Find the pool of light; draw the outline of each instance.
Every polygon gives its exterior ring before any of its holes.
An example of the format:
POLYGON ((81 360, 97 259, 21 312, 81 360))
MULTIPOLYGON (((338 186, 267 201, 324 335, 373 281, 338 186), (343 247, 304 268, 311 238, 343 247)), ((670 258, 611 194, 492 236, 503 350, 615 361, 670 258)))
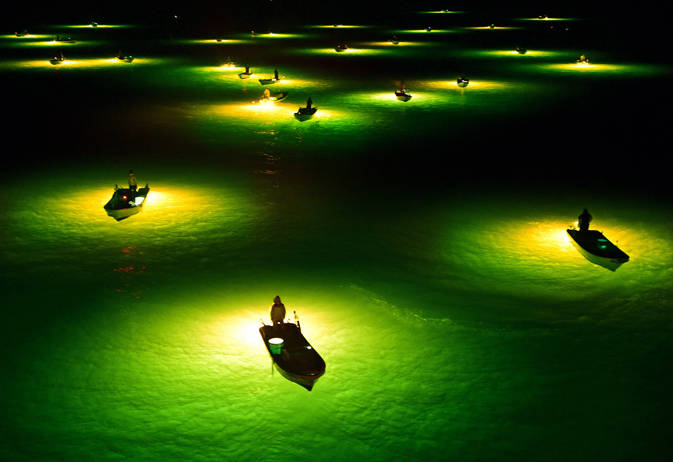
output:
POLYGON ((532 50, 527 50, 526 54, 521 54, 514 50, 488 50, 474 51, 468 52, 474 56, 483 56, 506 57, 519 56, 523 58, 527 57, 542 58, 547 58, 563 56, 568 56, 567 52, 552 51, 532 50))

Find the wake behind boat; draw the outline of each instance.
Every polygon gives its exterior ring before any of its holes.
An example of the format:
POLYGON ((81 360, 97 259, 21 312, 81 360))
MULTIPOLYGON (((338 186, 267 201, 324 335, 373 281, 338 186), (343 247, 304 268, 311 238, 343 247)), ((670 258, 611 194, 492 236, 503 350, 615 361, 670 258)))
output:
POLYGON ((263 324, 259 331, 275 367, 285 378, 311 391, 318 379, 324 375, 326 365, 323 359, 302 334, 299 320, 295 312, 295 323, 283 322, 276 326, 263 324))
POLYGON ((133 215, 140 213, 142 207, 150 189, 148 185, 135 191, 128 188, 118 188, 115 184, 115 190, 112 197, 104 207, 108 215, 118 221, 123 220, 133 215))

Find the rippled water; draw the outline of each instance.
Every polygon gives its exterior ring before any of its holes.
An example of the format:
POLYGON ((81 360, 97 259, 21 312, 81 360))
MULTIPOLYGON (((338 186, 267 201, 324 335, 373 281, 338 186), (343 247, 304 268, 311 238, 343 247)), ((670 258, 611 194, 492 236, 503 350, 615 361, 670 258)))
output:
POLYGON ((0 77, 19 90, 10 97, 17 116, 3 129, 5 138, 23 133, 16 169, 5 171, 0 207, 3 373, 0 394, 5 422, 0 451, 6 460, 287 460, 498 459, 513 460, 666 460, 670 410, 671 298, 673 227, 664 171, 648 165, 649 148, 626 160, 622 153, 658 138, 657 125, 640 120, 637 134, 627 130, 636 87, 642 99, 664 87, 669 68, 604 51, 586 73, 573 66, 576 48, 542 41, 526 55, 511 54, 510 37, 478 34, 524 34, 526 21, 514 21, 500 29, 439 28, 431 33, 389 25, 347 28, 305 26, 271 38, 232 33, 223 44, 204 37, 153 38, 140 44, 131 39, 138 28, 70 29, 83 43, 67 50, 73 64, 56 69, 46 61, 53 46, 17 46, 16 37, 2 37, 0 44, 11 58, 0 67, 0 77), (305 335, 327 362, 327 372, 310 393, 274 373, 257 330, 276 294, 300 316, 305 335), (569 242, 565 230, 586 206, 594 216, 592 224, 632 257, 614 273, 585 260, 569 242), (152 188, 142 212, 120 223, 106 216, 103 206, 130 168, 152 188), (240 80, 237 69, 219 67, 227 57, 267 77, 278 67, 288 99, 269 108, 251 104, 264 89, 256 80, 240 80), (315 118, 300 124, 291 114, 310 96, 319 110, 315 118), (131 65, 108 61, 121 39, 136 59, 131 65), (397 102, 392 94, 401 78, 414 96, 408 103, 397 102), (348 39, 353 53, 333 53, 336 36, 348 39), (384 41, 395 32, 409 41, 394 49, 384 41), (472 81, 467 88, 457 88, 454 77, 464 71, 472 81), (648 87, 637 77, 647 69, 648 87))

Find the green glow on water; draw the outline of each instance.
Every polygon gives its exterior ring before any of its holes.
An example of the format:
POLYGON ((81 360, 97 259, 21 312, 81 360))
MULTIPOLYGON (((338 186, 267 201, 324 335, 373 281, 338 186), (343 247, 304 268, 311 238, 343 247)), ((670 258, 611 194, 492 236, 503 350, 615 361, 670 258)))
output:
POLYGON ((487 26, 466 27, 462 27, 461 29, 466 30, 518 30, 522 29, 521 27, 513 26, 497 26, 497 25, 493 27, 487 26))
POLYGON ((473 51, 467 52, 472 56, 503 57, 511 57, 516 56, 525 59, 526 57, 541 58, 553 58, 563 56, 568 56, 568 52, 556 51, 529 50, 524 54, 520 54, 515 50, 481 50, 479 51, 473 51))
POLYGON ((220 39, 222 40, 214 39, 179 39, 171 42, 170 43, 174 42, 180 44, 207 44, 211 45, 238 44, 247 42, 246 40, 232 39, 220 39))
POLYGON ((115 25, 111 24, 99 24, 95 27, 90 24, 85 25, 70 25, 58 26, 60 27, 69 28, 94 29, 98 29, 129 28, 133 28, 138 27, 134 25, 122 24, 115 25))
POLYGON ((335 25, 314 25, 309 27, 324 29, 322 28, 329 29, 356 29, 369 28, 372 26, 362 25, 348 25, 339 24, 335 25))
POLYGON ((464 11, 457 11, 441 10, 437 10, 435 11, 420 11, 417 13, 422 14, 452 14, 467 13, 464 11))
POLYGON ((578 21, 581 19, 575 18, 540 18, 537 17, 533 18, 517 18, 517 20, 526 21, 546 22, 547 21, 578 21))

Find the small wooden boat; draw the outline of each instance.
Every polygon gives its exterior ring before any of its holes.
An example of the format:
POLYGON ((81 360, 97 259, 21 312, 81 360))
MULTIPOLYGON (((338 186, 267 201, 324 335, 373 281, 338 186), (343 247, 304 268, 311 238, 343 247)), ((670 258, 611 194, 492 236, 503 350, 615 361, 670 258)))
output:
POLYGON ((398 45, 399 43, 398 37, 394 36, 388 41, 394 45, 398 45))
POLYGON ((282 80, 280 79, 282 78, 272 78, 270 79, 259 79, 260 84, 264 85, 268 85, 277 83, 282 80))
POLYGON ((347 45, 338 45, 335 49, 336 52, 344 52, 349 49, 347 45))
POLYGON ((243 79, 247 79, 251 77, 253 75, 252 72, 247 71, 247 72, 240 73, 238 74, 239 78, 243 79))
POLYGON ((264 35, 271 35, 272 33, 271 31, 261 32, 250 31, 253 36, 264 35))
POLYGON ((54 39, 54 41, 62 43, 76 43, 76 40, 72 39, 69 37, 63 38, 57 35, 54 39))
POLYGON ((264 324, 259 331, 275 367, 285 378, 311 391, 318 379, 324 375, 326 365, 323 359, 302 334, 299 320, 295 311, 295 323, 286 322, 276 329, 271 325, 264 324))
POLYGON ((19 32, 15 32, 15 35, 18 37, 23 37, 28 36, 28 33, 26 29, 24 29, 24 31, 20 33, 19 32))
POLYGON ((147 184, 144 188, 140 188, 136 191, 132 191, 127 188, 118 188, 115 185, 115 190, 112 197, 104 207, 108 215, 118 221, 123 220, 133 215, 140 213, 142 207, 150 189, 147 184))
POLYGON ((53 65, 55 65, 62 64, 66 59, 62 53, 60 53, 60 56, 56 56, 53 58, 48 61, 53 65))
POLYGON ((466 87, 469 83, 469 79, 463 78, 461 77, 457 79, 457 85, 460 87, 466 87))
POLYGON ((255 103, 262 104, 280 102, 284 100, 288 95, 288 91, 283 91, 285 92, 279 92, 271 93, 269 97, 267 97, 261 96, 257 102, 255 103))
POLYGON ((92 22, 89 24, 93 27, 98 27, 98 23, 94 22, 92 22))
POLYGON ((567 231, 572 243, 583 256, 589 261, 612 271, 614 271, 624 263, 629 262, 629 256, 607 239, 602 232, 595 230, 580 231, 571 226, 567 231))
POLYGON ((525 48, 517 47, 516 50, 518 54, 526 54, 527 52, 527 50, 525 48))
POLYGON ((317 111, 317 107, 313 107, 309 109, 305 107, 304 108, 300 108, 299 107, 298 112, 294 113, 294 117, 301 122, 311 119, 317 111))
POLYGON ((395 91, 395 95, 398 100, 401 101, 405 102, 409 101, 412 97, 409 92, 405 90, 401 90, 395 91))
POLYGON ((129 55, 127 56, 122 55, 120 51, 116 56, 116 59, 122 62, 126 62, 129 63, 133 62, 134 58, 134 57, 129 55))

